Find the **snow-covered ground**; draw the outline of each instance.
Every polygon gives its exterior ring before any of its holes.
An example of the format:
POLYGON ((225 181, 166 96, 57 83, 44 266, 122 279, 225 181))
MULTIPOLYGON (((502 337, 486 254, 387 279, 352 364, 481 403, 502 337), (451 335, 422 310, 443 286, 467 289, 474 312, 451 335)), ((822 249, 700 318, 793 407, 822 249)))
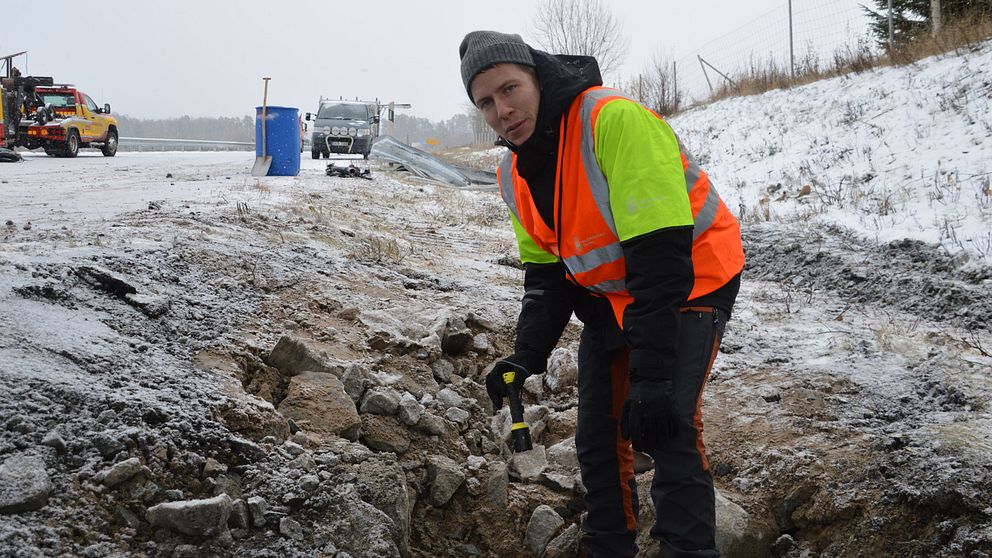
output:
POLYGON ((908 66, 889 67, 750 97, 730 99, 681 114, 670 122, 685 144, 715 180, 731 208, 749 222, 806 221, 814 227, 837 223, 879 243, 906 237, 939 244, 952 253, 964 252, 986 264, 992 263, 992 80, 992 42, 955 56, 930 58, 908 66))
MULTIPOLYGON (((486 365, 509 352, 522 284, 512 233, 496 193, 445 188, 371 162, 372 180, 327 177, 324 162, 304 158, 300 177, 249 177, 252 153, 120 153, 112 160, 90 152, 70 161, 29 153, 23 163, 0 165, 0 392, 0 526, 0 556, 495 556, 535 556, 524 538, 536 506, 547 503, 564 522, 551 530, 549 556, 574 556, 581 502, 571 438, 575 425, 574 354, 579 326, 569 327, 545 379, 528 385, 528 416, 538 448, 537 465, 514 461, 502 447, 504 416, 493 420, 482 382, 486 365)), ((721 495, 720 544, 726 556, 987 556, 992 554, 992 411, 992 345, 986 320, 992 312, 992 280, 981 238, 989 229, 989 206, 979 189, 987 160, 964 145, 988 143, 988 46, 981 51, 714 105, 673 119, 673 126, 714 177, 732 210, 742 210, 749 263, 737 306, 704 399, 707 449, 721 495)), ((650 516, 646 494, 650 472, 639 475, 643 516, 650 516)), ((495 160, 496 152, 451 154, 471 162, 495 160)))
MULTIPOLYGON (((254 160, 249 152, 192 152, 178 155, 174 152, 122 152, 114 158, 104 157, 99 151, 83 150, 76 159, 61 159, 49 157, 40 151, 22 152, 24 163, 0 166, 0 192, 5 210, 4 218, 23 224, 28 221, 41 228, 51 228, 79 221, 107 219, 122 213, 146 209, 150 202, 188 202, 213 205, 223 203, 227 200, 248 201, 261 196, 270 198, 277 194, 259 192, 248 187, 255 182, 248 174, 254 160)), ((291 184, 296 180, 267 178, 281 186, 291 184)))

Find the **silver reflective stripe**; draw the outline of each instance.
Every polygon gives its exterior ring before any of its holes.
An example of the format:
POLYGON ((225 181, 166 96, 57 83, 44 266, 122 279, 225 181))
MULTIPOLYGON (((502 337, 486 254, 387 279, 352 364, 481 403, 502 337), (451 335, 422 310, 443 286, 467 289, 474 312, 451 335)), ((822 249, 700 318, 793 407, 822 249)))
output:
POLYGON ((712 226, 719 207, 719 196, 714 186, 710 184, 705 201, 700 210, 694 218, 694 222, 693 239, 694 241, 702 234, 712 226))
POLYGON ((596 104, 602 99, 614 96, 628 98, 620 92, 609 89, 597 89, 587 93, 583 99, 580 115, 580 120, 582 128, 581 145, 581 152, 584 170, 595 202, 599 208, 601 215, 615 237, 619 237, 616 227, 611 208, 608 183, 598 164, 595 152, 595 141, 591 115, 596 104))
POLYGON ((602 265, 617 261, 623 257, 622 249, 617 242, 609 245, 592 250, 581 255, 572 256, 563 260, 568 267, 573 270, 588 271, 602 265), (619 254, 616 252, 619 247, 619 254))
POLYGON ((685 171, 685 176, 687 192, 691 192, 694 186, 699 179, 701 174, 701 169, 695 161, 686 154, 688 165, 685 171))
MULTIPOLYGON (((707 176, 707 180, 709 188, 703 205, 698 213, 694 216, 694 224, 693 239, 694 241, 702 234, 712 226, 719 207, 720 198, 717 190, 707 176)), ((688 152, 680 140, 678 140, 679 149, 686 159, 688 163, 686 171, 687 192, 691 192, 696 182, 699 178, 701 174, 701 169, 688 152)))
POLYGON ((513 179, 513 153, 508 151, 501 162, 499 168, 499 183, 502 197, 512 214, 520 221, 520 215, 516 203, 513 179))
POLYGON ((686 159, 688 164, 685 173, 687 191, 690 192, 700 176, 701 170, 700 168, 679 138, 676 138, 680 152, 686 159))
MULTIPOLYGON (((583 167, 589 185, 591 194, 603 220, 611 231, 614 238, 619 237, 612 211, 609 193, 609 185, 596 160, 594 131, 592 125, 592 112, 597 102, 605 98, 615 96, 626 98, 621 92, 609 89, 598 89, 589 92, 585 95, 580 109, 581 137, 580 147, 583 167)), ((623 250, 618 240, 609 245, 563 260, 573 274, 588 272, 600 266, 618 261, 623 259, 623 250)), ((605 282, 587 287, 591 290, 604 293, 625 291, 624 280, 605 282)))
POLYGON ((626 288, 625 281, 621 280, 615 280, 611 281, 604 281, 595 285, 586 287, 591 291, 605 294, 612 293, 619 293, 626 292, 626 288))

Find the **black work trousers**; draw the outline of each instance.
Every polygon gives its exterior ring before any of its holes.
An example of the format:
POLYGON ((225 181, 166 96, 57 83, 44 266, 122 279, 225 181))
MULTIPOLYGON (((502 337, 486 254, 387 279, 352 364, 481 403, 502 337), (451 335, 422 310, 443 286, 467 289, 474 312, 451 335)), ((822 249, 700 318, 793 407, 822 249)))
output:
MULTIPOLYGON (((635 541, 638 506, 631 444, 620 436, 619 421, 628 386, 627 349, 616 325, 587 324, 580 340, 578 363, 579 405, 576 444, 582 479, 587 492, 584 498, 587 513, 581 540, 593 558, 634 557, 637 551, 635 541)), ((676 403, 680 420, 679 435, 654 455, 655 471, 650 493, 656 509, 656 522, 650 534, 660 541, 666 558, 711 558, 719 555, 715 548, 715 497, 712 478, 702 439, 703 427, 701 412, 702 393, 724 332, 727 314, 717 308, 682 308, 678 364, 675 376, 676 403)))

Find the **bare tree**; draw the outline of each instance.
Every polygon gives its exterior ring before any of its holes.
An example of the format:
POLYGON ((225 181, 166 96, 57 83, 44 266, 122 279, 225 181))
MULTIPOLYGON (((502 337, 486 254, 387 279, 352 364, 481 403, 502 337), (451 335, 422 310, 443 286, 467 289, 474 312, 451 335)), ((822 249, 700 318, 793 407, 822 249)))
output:
POLYGON ((604 76, 617 71, 625 58, 628 42, 623 36, 622 25, 613 15, 605 3, 598 0, 545 0, 539 8, 535 25, 539 43, 542 48, 553 54, 589 55, 596 58, 604 76))
POLYGON ((654 110, 665 117, 678 112, 682 105, 684 98, 683 92, 679 90, 677 80, 677 69, 674 62, 670 58, 659 54, 654 57, 648 71, 648 87, 645 102, 654 110))
POLYGON ((655 55, 649 67, 645 71, 621 85, 622 89, 646 106, 663 116, 669 116, 677 112, 681 107, 684 100, 684 93, 678 88, 676 68, 671 58, 659 53, 655 55))
POLYGON ((464 104, 465 110, 464 114, 470 117, 473 135, 473 144, 479 146, 492 146, 498 138, 497 133, 487 124, 481 111, 471 103, 467 102, 464 104))

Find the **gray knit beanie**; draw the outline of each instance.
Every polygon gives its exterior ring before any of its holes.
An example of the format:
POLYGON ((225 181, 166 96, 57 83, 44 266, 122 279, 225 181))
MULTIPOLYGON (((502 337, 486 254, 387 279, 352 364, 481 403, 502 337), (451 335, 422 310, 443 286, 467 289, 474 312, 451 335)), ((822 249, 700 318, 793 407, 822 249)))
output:
POLYGON ((518 34, 506 34, 493 31, 472 31, 465 36, 459 48, 459 52, 461 60, 461 71, 463 82, 470 99, 472 98, 470 85, 472 80, 481 71, 497 63, 514 63, 534 67, 535 64, 529 47, 518 34))

